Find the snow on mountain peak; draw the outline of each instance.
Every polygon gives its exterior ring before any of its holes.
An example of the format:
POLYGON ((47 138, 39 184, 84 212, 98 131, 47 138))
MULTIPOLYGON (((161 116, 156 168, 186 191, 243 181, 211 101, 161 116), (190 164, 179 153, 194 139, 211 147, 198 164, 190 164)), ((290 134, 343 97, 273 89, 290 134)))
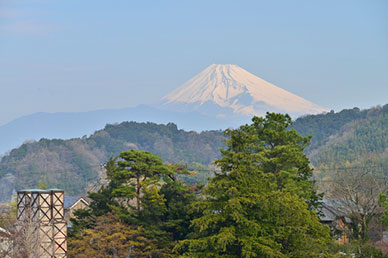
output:
POLYGON ((175 104, 179 104, 192 105, 194 109, 198 110, 206 103, 214 104, 224 108, 228 108, 232 109, 234 113, 246 115, 262 115, 268 111, 288 113, 295 115, 320 113, 328 110, 274 85, 250 73, 237 65, 229 64, 212 64, 200 73, 169 94, 163 97, 164 105, 171 106, 175 104))

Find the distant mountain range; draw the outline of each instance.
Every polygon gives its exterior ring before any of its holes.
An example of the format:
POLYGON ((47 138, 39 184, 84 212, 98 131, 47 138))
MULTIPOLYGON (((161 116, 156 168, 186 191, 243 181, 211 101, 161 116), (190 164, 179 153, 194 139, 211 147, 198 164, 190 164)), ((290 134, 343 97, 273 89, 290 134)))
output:
MULTIPOLYGON (((174 124, 160 125, 153 123, 124 122, 119 124, 105 126, 105 128, 96 132, 89 137, 80 137, 68 140, 49 139, 42 139, 36 142, 25 143, 4 156, 0 162, 0 202, 7 201, 15 190, 27 187, 36 187, 40 181, 51 187, 64 188, 68 194, 77 194, 85 191, 85 187, 95 182, 102 170, 101 164, 107 161, 111 155, 116 156, 122 151, 132 148, 151 151, 162 157, 164 161, 186 163, 200 172, 195 180, 199 178, 206 179, 209 163, 220 157, 219 149, 225 147, 222 130, 198 133, 181 130, 174 124)), ((385 106, 363 110, 357 108, 322 114, 305 116, 297 119, 291 127, 303 135, 312 135, 312 141, 306 152, 315 168, 315 175, 318 180, 330 179, 330 171, 334 171, 338 167, 362 167, 367 166, 375 172, 388 176, 388 105, 385 106)))
POLYGON ((0 126, 0 156, 8 151, 19 146, 26 141, 35 141, 42 138, 51 139, 66 139, 75 138, 84 135, 88 136, 92 134, 97 130, 104 127, 107 124, 114 124, 126 121, 149 122, 149 121, 166 124, 172 122, 179 124, 180 129, 191 130, 199 132, 203 130, 218 129, 225 129, 229 127, 235 127, 243 123, 249 122, 249 117, 243 116, 230 119, 216 117, 195 112, 177 112, 159 109, 154 107, 142 105, 136 107, 120 109, 100 110, 85 112, 76 112, 72 113, 68 112, 58 113, 37 113, 19 118, 3 126, 0 126))
POLYGON ((0 127, 0 156, 8 151, 19 146, 25 141, 38 140, 42 138, 55 139, 55 138, 68 139, 85 135, 90 135, 107 124, 112 124, 127 121, 166 123, 172 122, 178 124, 181 129, 197 131, 235 127, 248 122, 253 115, 263 116, 268 111, 275 112, 288 113, 295 118, 304 114, 315 114, 327 111, 327 109, 323 108, 274 85, 258 77, 235 65, 214 65, 208 67, 203 71, 166 96, 162 98, 159 105, 151 106, 142 105, 129 108, 100 110, 85 112, 37 113, 19 118, 0 127))

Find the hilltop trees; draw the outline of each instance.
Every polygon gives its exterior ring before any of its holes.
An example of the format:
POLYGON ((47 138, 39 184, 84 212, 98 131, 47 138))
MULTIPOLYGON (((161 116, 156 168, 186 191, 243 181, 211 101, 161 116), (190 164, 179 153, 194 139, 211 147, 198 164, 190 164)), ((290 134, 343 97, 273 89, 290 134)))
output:
POLYGON ((287 115, 268 113, 265 118, 253 117, 253 124, 242 126, 236 130, 227 130, 227 150, 221 150, 223 157, 216 162, 223 170, 211 180, 204 191, 205 198, 196 202, 194 208, 203 215, 192 220, 192 226, 195 231, 194 237, 180 242, 176 249, 185 257, 317 257, 324 252, 329 241, 329 230, 319 222, 315 212, 312 208, 317 206, 318 196, 315 191, 314 182, 310 180, 312 174, 308 160, 302 152, 309 142, 309 138, 300 136, 296 131, 286 129, 291 123, 291 118, 287 115))

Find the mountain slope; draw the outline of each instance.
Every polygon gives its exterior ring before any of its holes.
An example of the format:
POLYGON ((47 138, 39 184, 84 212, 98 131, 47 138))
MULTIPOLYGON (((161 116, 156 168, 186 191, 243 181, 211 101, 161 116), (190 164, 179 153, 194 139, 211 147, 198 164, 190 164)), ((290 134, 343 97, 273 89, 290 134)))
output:
POLYGON ((305 151, 315 168, 315 176, 317 180, 325 180, 329 182, 335 178, 336 174, 344 170, 351 171, 354 169, 372 173, 381 177, 388 178, 388 105, 381 107, 377 107, 366 110, 360 110, 356 108, 348 110, 344 110, 338 113, 331 112, 325 115, 310 116, 297 119, 292 127, 304 135, 312 135, 312 145, 305 151))
MULTIPOLYGON (((388 104, 381 108, 375 108, 359 113, 364 113, 363 117, 345 124, 336 134, 332 134, 326 143, 317 148, 312 152, 310 154, 311 161, 316 164, 323 164, 327 166, 342 166, 347 165, 361 166, 365 165, 369 166, 376 165, 384 165, 386 171, 388 168, 388 104)), ((387 171, 384 172, 388 175, 387 171)))
POLYGON ((294 116, 298 116, 304 114, 314 114, 323 112, 327 110, 300 97, 274 85, 250 73, 236 65, 219 65, 213 64, 178 88, 162 98, 164 107, 173 109, 179 106, 184 108, 184 110, 201 110, 205 113, 214 113, 214 110, 209 111, 210 107, 206 108, 206 104, 220 107, 226 110, 218 109, 218 115, 230 115, 231 113, 250 116, 255 115, 265 115, 266 111, 288 113, 294 116))
POLYGON ((369 110, 361 110, 358 108, 351 109, 345 109, 341 111, 336 113, 333 111, 323 114, 304 116, 295 120, 291 127, 296 130, 304 136, 311 135, 313 136, 310 146, 307 149, 307 153, 322 146, 328 141, 335 135, 338 134, 345 125, 353 121, 365 118, 369 110))
POLYGON ((165 162, 179 163, 187 163, 198 162, 204 164, 209 164, 220 156, 219 148, 224 147, 223 131, 206 131, 199 133, 192 131, 179 130, 175 124, 160 125, 152 123, 125 122, 117 125, 108 125, 102 130, 96 132, 89 137, 77 138, 66 140, 52 139, 54 140, 42 139, 37 142, 24 143, 21 147, 13 150, 0 161, 0 203, 9 199, 14 191, 24 188, 37 187, 39 180, 54 188, 64 188, 68 194, 77 194, 85 192, 85 187, 94 182, 102 171, 101 164, 107 162, 110 156, 116 156, 124 150, 133 149, 148 150, 162 157, 165 162))

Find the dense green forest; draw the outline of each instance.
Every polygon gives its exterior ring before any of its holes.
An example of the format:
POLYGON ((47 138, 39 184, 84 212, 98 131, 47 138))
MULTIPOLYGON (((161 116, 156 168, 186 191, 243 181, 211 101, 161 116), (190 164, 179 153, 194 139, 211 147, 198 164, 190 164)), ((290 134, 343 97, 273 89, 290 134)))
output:
MULTIPOLYGON (((208 177, 212 175, 212 168, 210 164, 221 156, 219 149, 225 147, 223 132, 219 131, 190 132, 179 130, 175 124, 160 125, 153 123, 124 122, 119 124, 109 125, 88 137, 77 138, 68 140, 48 139, 26 143, 3 157, 0 163, 0 184, 6 184, 9 188, 9 182, 2 182, 2 178, 7 174, 14 175, 14 188, 36 187, 40 181, 51 187, 63 188, 71 195, 85 192, 85 188, 90 187, 94 184, 104 170, 101 165, 106 162, 110 156, 117 156, 120 152, 130 149, 147 150, 159 156, 166 162, 188 164, 189 168, 196 170, 196 178, 184 176, 190 183, 205 182, 208 177)), ((311 135, 311 144, 305 151, 315 169, 315 178, 324 180, 332 177, 332 173, 339 167, 350 167, 359 166, 368 167, 376 173, 385 174, 388 157, 388 105, 362 110, 357 108, 323 114, 305 116, 298 119, 290 126, 304 136, 311 135)), ((8 197, 3 192, 0 197, 0 202, 6 201, 13 192, 9 190, 8 197)))
POLYGON ((346 162, 365 162, 371 159, 377 158, 378 154, 382 159, 388 148, 388 105, 380 109, 370 109, 363 118, 345 124, 337 133, 332 135, 327 141, 327 142, 315 150, 315 153, 311 153, 310 158, 315 164, 340 164, 346 162))
POLYGON ((366 110, 360 110, 356 108, 342 111, 338 113, 331 112, 323 115, 307 116, 296 120, 292 126, 295 129, 303 135, 312 135, 311 144, 305 151, 315 169, 315 175, 317 179, 327 180, 332 179, 339 170, 358 168, 363 168, 364 170, 386 178, 388 174, 388 105, 381 107, 377 107, 366 110))
POLYGON ((365 118, 369 110, 361 110, 358 108, 354 108, 352 109, 346 109, 336 113, 337 112, 332 111, 328 113, 321 114, 315 115, 307 115, 297 119, 291 126, 291 128, 295 129, 301 134, 305 136, 309 135, 313 136, 310 146, 306 148, 306 152, 310 152, 313 150, 318 148, 323 145, 328 141, 330 137, 337 134, 347 123, 357 120, 365 118))

